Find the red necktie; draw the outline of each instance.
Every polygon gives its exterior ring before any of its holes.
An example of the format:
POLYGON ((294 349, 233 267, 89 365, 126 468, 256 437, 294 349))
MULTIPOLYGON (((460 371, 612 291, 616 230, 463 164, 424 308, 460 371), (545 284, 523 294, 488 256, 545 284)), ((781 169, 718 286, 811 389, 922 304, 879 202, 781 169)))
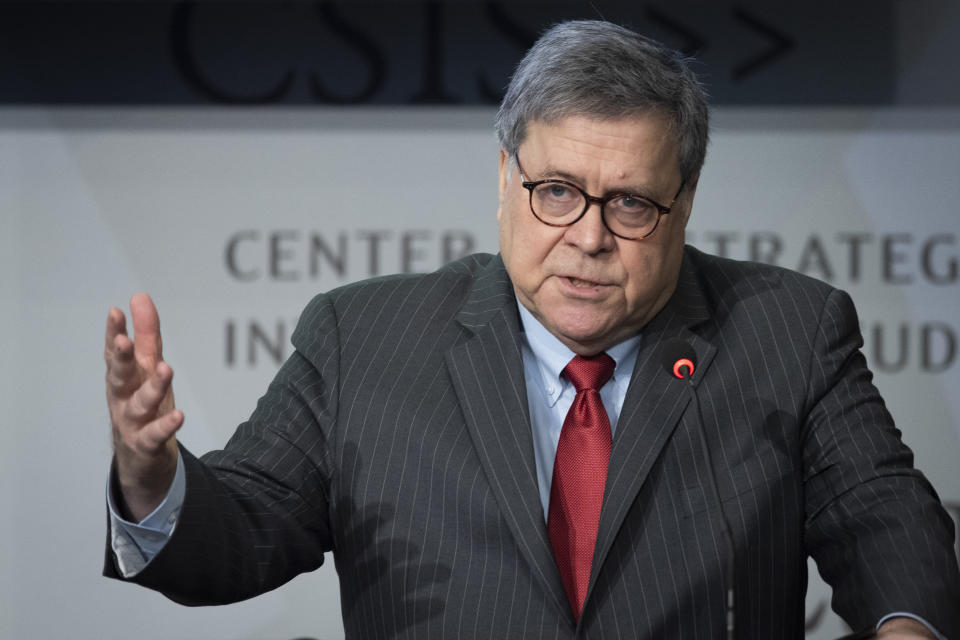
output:
POLYGON ((588 358, 577 356, 564 368, 563 374, 575 387, 576 395, 562 426, 554 467, 548 516, 548 531, 555 557, 575 618, 579 619, 588 586, 612 441, 610 423, 598 390, 610 379, 615 368, 615 361, 604 352, 588 358))

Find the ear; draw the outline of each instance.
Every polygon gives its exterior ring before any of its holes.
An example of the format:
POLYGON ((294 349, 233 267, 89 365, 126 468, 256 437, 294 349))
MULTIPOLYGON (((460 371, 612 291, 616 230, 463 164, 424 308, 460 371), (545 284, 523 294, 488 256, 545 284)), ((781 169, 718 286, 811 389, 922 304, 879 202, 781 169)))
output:
POLYGON ((501 220, 502 204, 506 196, 506 192, 509 180, 510 165, 509 156, 505 150, 501 149, 499 155, 498 180, 498 201, 497 220, 501 220))
POLYGON ((686 184, 676 203, 678 210, 682 212, 683 222, 683 226, 686 227, 692 208, 700 176, 699 172, 688 179, 686 184))

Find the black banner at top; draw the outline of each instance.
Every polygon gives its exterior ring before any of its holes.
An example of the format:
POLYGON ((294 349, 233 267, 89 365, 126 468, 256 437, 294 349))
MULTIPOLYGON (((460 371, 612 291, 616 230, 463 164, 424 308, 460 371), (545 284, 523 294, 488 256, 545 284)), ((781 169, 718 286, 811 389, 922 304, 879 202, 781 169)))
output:
POLYGON ((559 20, 602 17, 634 28, 699 59, 696 67, 717 105, 885 105, 895 101, 897 27, 894 0, 790 3, 590 0, 574 2, 389 1, 353 2, 0 2, 0 104, 69 104, 484 105, 497 103, 516 63, 542 30, 559 20))

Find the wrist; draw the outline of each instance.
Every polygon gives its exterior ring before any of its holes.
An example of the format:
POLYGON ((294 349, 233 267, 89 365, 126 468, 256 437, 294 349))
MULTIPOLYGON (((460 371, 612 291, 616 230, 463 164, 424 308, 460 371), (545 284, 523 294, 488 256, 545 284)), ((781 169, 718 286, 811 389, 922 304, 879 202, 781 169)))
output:
POLYGON ((166 497, 173 483, 177 468, 178 456, 175 448, 173 455, 148 467, 135 470, 130 464, 123 464, 118 453, 115 457, 111 475, 111 485, 115 505, 120 516, 126 520, 133 522, 140 522, 156 509, 166 497))

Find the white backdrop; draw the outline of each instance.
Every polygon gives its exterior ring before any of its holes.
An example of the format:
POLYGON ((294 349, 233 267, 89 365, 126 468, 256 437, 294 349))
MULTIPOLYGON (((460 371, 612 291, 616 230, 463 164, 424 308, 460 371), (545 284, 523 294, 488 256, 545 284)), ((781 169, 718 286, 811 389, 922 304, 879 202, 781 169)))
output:
MULTIPOLYGON (((3 401, 0 464, 0 638, 21 638, 144 638, 342 638, 336 578, 331 558, 322 569, 252 601, 220 608, 186 609, 146 590, 100 577, 105 527, 103 496, 110 446, 103 387, 102 328, 109 305, 123 306, 134 291, 151 292, 162 314, 166 358, 174 368, 177 402, 187 415, 181 438, 196 454, 220 446, 250 411, 289 347, 289 335, 298 313, 314 293, 378 273, 431 270, 464 250, 496 251, 496 162, 491 109, 311 110, 40 109, 0 109, 0 346, 3 401)), ((857 302, 878 384, 920 465, 948 504, 960 505, 959 278, 960 110, 769 110, 717 110, 713 139, 691 219, 691 241, 703 249, 740 258, 771 258, 849 290, 857 302)), ((832 613, 819 617, 830 591, 814 578, 807 598, 812 638, 832 638, 844 630, 832 613)))

